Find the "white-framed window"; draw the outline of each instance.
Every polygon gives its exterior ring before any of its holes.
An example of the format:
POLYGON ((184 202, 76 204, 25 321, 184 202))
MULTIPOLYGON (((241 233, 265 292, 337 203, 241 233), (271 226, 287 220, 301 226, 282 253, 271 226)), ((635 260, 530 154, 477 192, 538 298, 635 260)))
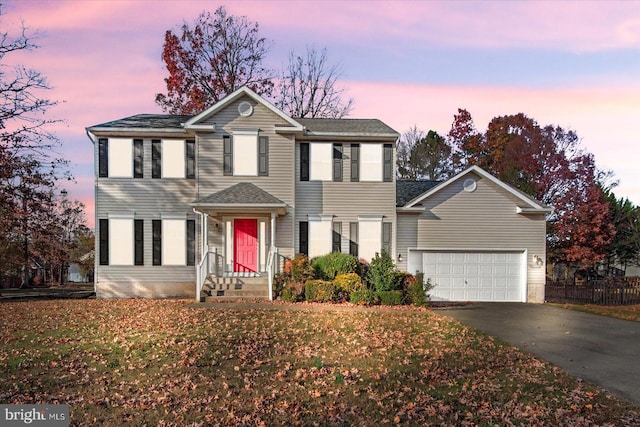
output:
POLYGON ((315 181, 332 181, 333 179, 332 171, 333 159, 333 144, 329 143, 310 143, 310 180, 315 181))
POLYGON ((359 256, 369 262, 375 255, 375 253, 380 253, 382 245, 382 216, 374 216, 370 217, 358 217, 358 240, 359 256))
POLYGON ((186 254, 186 223, 185 219, 162 219, 162 265, 187 265, 186 254))
POLYGON ((333 220, 333 215, 323 215, 319 216, 308 216, 308 256, 311 258, 327 254, 332 251, 332 240, 333 230, 332 226, 333 220))
POLYGON ((185 178, 185 140, 166 140, 162 139, 162 178, 185 178))
POLYGON ((364 143, 360 145, 360 181, 370 181, 379 182, 383 181, 383 144, 364 144, 364 143))
POLYGON ((134 221, 133 217, 127 218, 109 218, 109 265, 134 265, 134 221))
POLYGON ((254 130, 248 131, 234 130, 233 135, 233 152, 238 154, 233 157, 233 171, 235 176, 258 176, 258 146, 258 131, 254 130))
POLYGON ((109 138, 108 143, 108 177, 133 177, 133 158, 132 139, 128 138, 109 138))

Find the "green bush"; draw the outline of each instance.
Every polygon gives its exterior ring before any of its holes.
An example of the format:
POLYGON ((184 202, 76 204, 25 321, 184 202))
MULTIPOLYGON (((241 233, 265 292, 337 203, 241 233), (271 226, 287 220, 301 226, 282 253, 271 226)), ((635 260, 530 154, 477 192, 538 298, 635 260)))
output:
POLYGON ((381 305, 391 306, 398 305, 402 305, 403 296, 403 292, 399 290, 394 290, 390 291, 381 291, 377 292, 381 305))
POLYGON ((302 300, 304 289, 304 285, 300 282, 294 282, 292 281, 285 284, 284 288, 282 290, 281 296, 281 300, 287 302, 297 302, 302 300))
POLYGON ((332 252, 332 253, 314 258, 311 262, 311 266, 313 270, 315 278, 322 280, 333 280, 337 275, 356 272, 358 265, 357 259, 353 256, 348 254, 337 252, 332 252))
POLYGON ((358 274, 354 273, 338 274, 333 282, 335 286, 338 300, 347 299, 353 291, 365 289, 365 285, 363 284, 362 280, 358 274))
POLYGON ((416 280, 408 286, 407 291, 407 302, 416 306, 424 306, 428 304, 429 300, 429 291, 435 287, 435 285, 431 283, 431 279, 429 277, 425 284, 424 279, 424 273, 420 273, 415 276, 416 280))
POLYGON ((329 302, 334 300, 336 292, 334 291, 336 290, 335 286, 332 281, 316 280, 308 280, 305 284, 305 297, 306 301, 311 302, 329 302))
POLYGON ((378 295, 373 290, 369 289, 364 289, 360 290, 352 291, 349 297, 351 303, 359 305, 373 305, 378 304, 379 300, 378 295))
POLYGON ((396 289, 396 280, 395 267, 393 261, 384 250, 381 255, 377 253, 371 261, 367 275, 368 283, 378 292, 390 291, 396 289))

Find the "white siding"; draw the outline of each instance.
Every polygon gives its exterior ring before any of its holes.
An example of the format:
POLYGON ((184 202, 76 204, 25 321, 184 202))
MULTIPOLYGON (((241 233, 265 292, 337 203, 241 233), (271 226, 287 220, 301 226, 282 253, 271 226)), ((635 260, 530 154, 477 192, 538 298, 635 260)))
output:
POLYGON ((185 140, 162 140, 162 174, 163 178, 185 178, 185 140))
POLYGON ((133 177, 133 170, 132 139, 120 138, 109 138, 108 147, 108 155, 109 177, 133 177))

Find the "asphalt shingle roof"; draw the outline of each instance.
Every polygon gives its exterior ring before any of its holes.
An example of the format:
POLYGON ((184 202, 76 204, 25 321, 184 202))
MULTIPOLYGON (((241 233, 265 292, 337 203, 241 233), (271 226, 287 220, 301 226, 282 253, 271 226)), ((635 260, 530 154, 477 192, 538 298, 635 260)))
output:
POLYGON ((184 115, 152 114, 140 114, 132 116, 108 122, 92 126, 91 128, 164 128, 171 128, 182 129, 182 124, 191 118, 193 116, 184 115))
POLYGON ((348 133, 379 134, 397 134, 396 131, 378 119, 333 119, 311 118, 295 118, 293 119, 306 127, 309 131, 321 133, 327 132, 348 133))
POLYGON ((420 181, 398 180, 396 182, 396 206, 399 207, 405 206, 408 202, 431 189, 442 182, 440 181, 420 181))
POLYGON ((199 205, 226 205, 241 204, 264 205, 285 205, 285 203, 274 196, 251 183, 239 183, 230 187, 197 200, 192 204, 199 205))

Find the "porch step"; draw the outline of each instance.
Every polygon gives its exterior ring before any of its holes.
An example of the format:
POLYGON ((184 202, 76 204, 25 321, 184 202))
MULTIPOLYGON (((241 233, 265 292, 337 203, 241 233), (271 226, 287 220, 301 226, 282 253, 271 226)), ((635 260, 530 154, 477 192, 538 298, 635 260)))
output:
POLYGON ((264 277, 210 277, 204 284, 201 295, 201 300, 204 299, 205 301, 225 299, 268 299, 268 278, 264 277))

